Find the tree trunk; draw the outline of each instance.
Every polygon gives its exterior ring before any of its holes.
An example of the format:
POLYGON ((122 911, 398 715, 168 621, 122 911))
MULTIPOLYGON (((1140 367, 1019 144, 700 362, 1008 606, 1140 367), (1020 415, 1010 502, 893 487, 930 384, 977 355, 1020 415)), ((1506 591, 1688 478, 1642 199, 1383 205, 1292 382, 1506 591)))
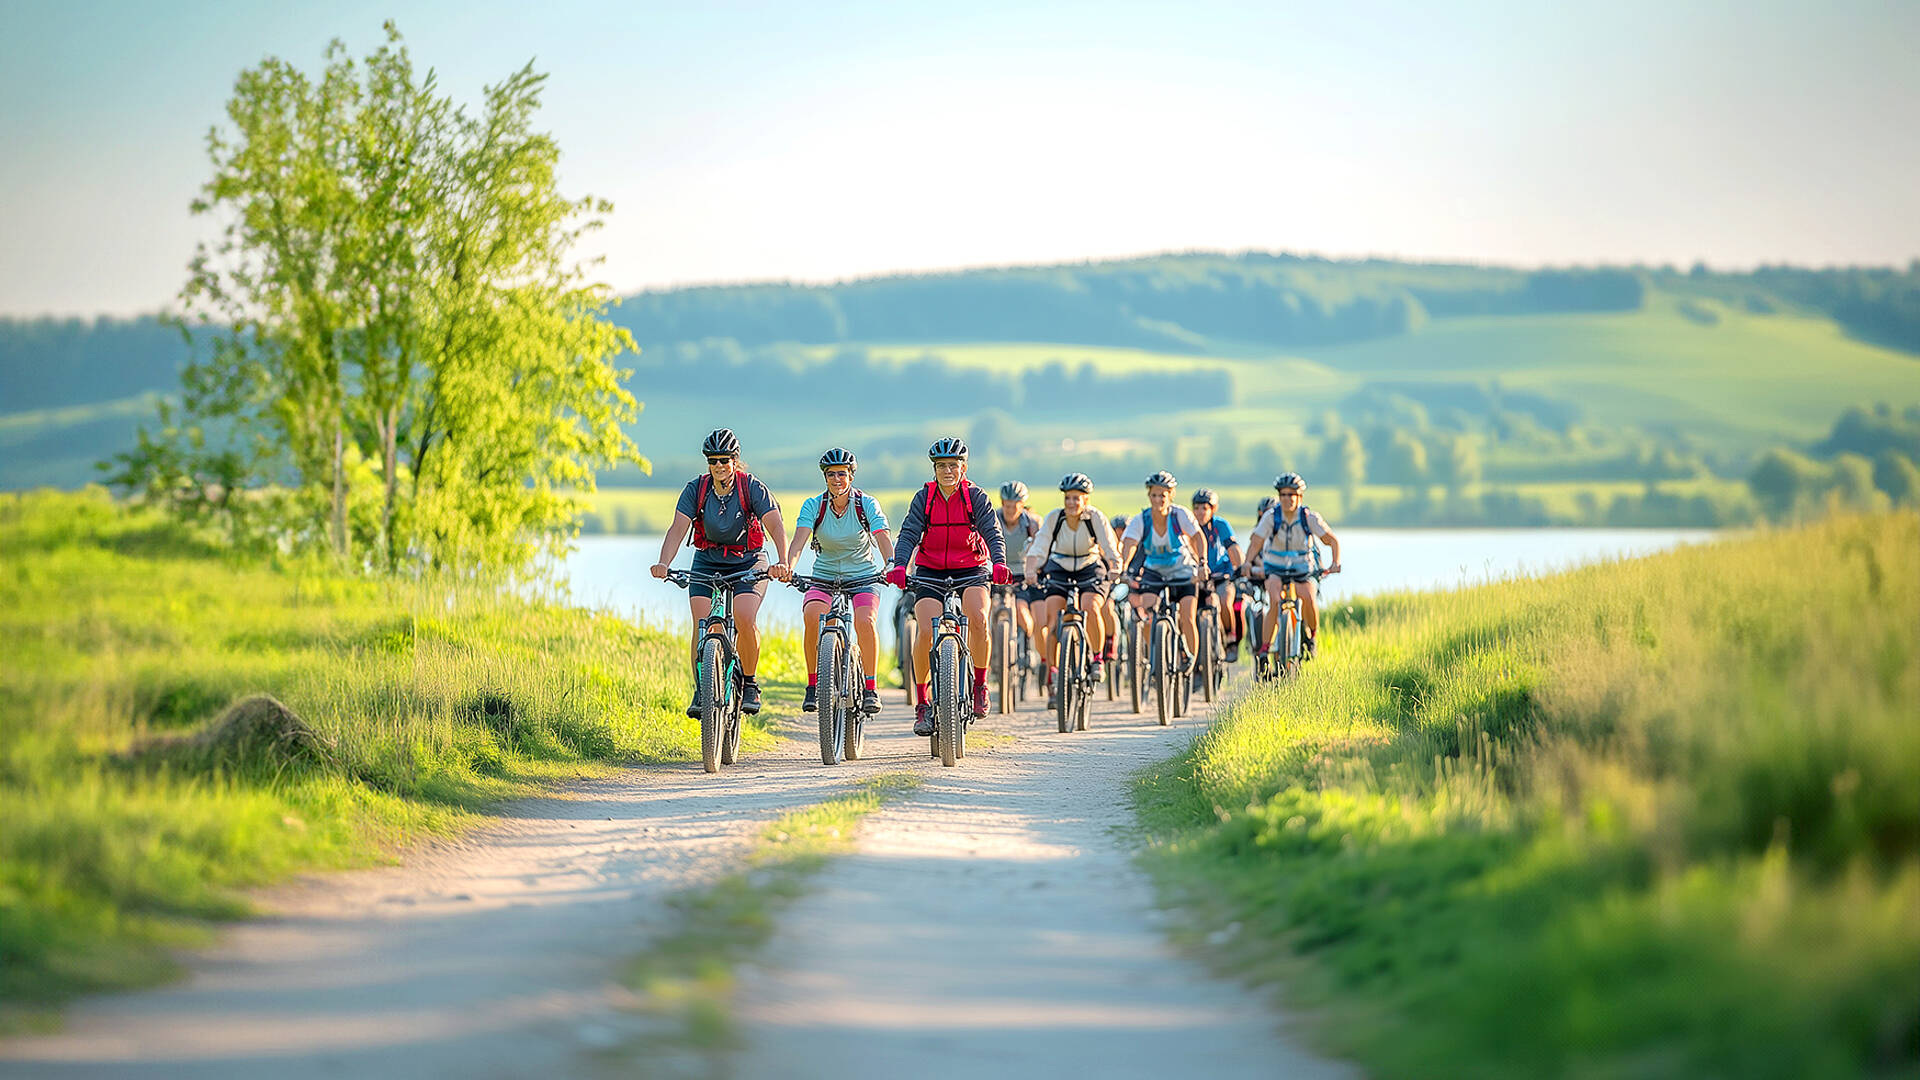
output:
POLYGON ((332 522, 333 544, 336 556, 343 562, 348 560, 350 553, 348 546, 346 484, 344 472, 344 426, 336 416, 333 427, 332 474, 332 522))

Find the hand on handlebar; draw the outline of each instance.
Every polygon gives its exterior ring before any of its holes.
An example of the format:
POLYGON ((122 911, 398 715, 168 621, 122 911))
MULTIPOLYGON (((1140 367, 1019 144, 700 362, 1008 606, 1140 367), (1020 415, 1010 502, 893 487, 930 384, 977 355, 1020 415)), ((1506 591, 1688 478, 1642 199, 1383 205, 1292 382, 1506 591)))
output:
POLYGON ((775 563, 768 568, 766 573, 769 578, 785 582, 791 580, 793 576, 792 568, 783 563, 775 563))
POLYGON ((885 576, 885 580, 894 587, 904 589, 906 585, 907 571, 904 566, 894 566, 888 570, 885 576))
POLYGON ((1324 574, 1328 575, 1340 573, 1343 567, 1337 562, 1325 569, 1324 574))
POLYGON ((997 563, 992 566, 991 577, 992 582, 997 585, 1005 585, 1010 583, 1011 577, 1009 567, 1001 563, 997 563))
POLYGON ((650 568, 650 572, 651 576, 657 579, 666 579, 669 574, 669 566, 665 563, 655 563, 650 568))

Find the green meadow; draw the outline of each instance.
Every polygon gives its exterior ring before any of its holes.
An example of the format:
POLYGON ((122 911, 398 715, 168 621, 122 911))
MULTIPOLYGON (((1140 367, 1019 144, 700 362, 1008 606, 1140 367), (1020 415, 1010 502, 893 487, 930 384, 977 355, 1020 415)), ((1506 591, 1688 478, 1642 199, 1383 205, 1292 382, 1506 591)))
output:
MULTIPOLYGON (((410 839, 460 828, 485 808, 549 782, 631 763, 695 761, 698 725, 685 717, 685 646, 679 639, 546 599, 536 586, 510 592, 491 582, 349 578, 305 562, 239 562, 188 529, 155 514, 114 504, 99 492, 0 496, 0 655, 0 1007, 19 1022, 30 1009, 87 990, 145 983, 170 973, 165 947, 199 938, 207 921, 245 912, 237 890, 307 868, 348 866, 389 858, 410 839), (312 738, 194 744, 234 701, 256 693, 272 695, 302 721, 312 738)), ((791 682, 799 669, 798 640, 771 640, 762 671, 791 682)), ((764 724, 747 732, 750 749, 772 742, 764 724)))
POLYGON ((1250 983, 1278 985, 1332 1048, 1383 1076, 1912 1076, 1920 1072, 1920 674, 1920 515, 1909 512, 1837 520, 1563 574, 1442 594, 1380 596, 1335 612, 1302 680, 1249 692, 1183 755, 1146 773, 1136 800, 1153 840, 1145 857, 1195 946, 1250 983))

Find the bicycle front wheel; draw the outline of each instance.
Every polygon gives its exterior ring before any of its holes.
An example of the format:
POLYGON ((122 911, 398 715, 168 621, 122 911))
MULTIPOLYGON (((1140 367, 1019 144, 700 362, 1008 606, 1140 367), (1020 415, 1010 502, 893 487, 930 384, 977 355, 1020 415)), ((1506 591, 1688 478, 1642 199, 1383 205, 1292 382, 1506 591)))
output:
POLYGON ((704 770, 708 773, 717 773, 721 764, 721 755, 725 738, 725 720, 728 702, 727 694, 730 689, 725 652, 718 640, 709 639, 701 645, 699 669, 699 692, 702 703, 701 716, 701 750, 704 770))
POLYGON ((1218 663, 1218 654, 1215 648, 1217 633, 1217 620, 1209 609, 1203 612, 1198 627, 1198 637, 1200 652, 1197 665, 1205 701, 1213 702, 1215 694, 1214 672, 1218 663))
POLYGON ((996 677, 998 696, 997 710, 1003 714, 1013 713, 1015 705, 1015 670, 1013 662, 1013 621, 1010 613, 1002 610, 994 617, 991 643, 992 653, 992 664, 996 677))
POLYGON ((936 732, 935 740, 943 767, 955 766, 961 752, 963 710, 970 710, 970 703, 963 700, 958 641, 953 635, 939 639, 932 667, 935 682, 936 732))
POLYGON ((816 692, 819 748, 823 765, 837 765, 842 759, 845 718, 841 698, 844 689, 839 683, 843 647, 838 633, 828 632, 820 635, 819 642, 816 692))
POLYGON ((1058 732, 1065 733, 1073 730, 1076 709, 1075 700, 1081 691, 1078 676, 1079 666, 1082 662, 1083 647, 1079 627, 1065 623, 1058 632, 1058 659, 1055 678, 1055 694, 1058 732))
POLYGON ((1172 635, 1169 627, 1158 625, 1154 631, 1150 661, 1153 689, 1156 705, 1158 722, 1162 726, 1168 726, 1172 717, 1174 685, 1174 675, 1170 668, 1173 661, 1171 645, 1172 635))

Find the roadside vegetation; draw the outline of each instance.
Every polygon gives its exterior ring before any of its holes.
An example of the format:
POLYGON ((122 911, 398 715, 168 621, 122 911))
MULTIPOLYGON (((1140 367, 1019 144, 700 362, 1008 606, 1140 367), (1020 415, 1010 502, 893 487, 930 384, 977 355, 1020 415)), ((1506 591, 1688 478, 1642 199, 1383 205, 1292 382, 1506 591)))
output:
POLYGON ((1320 657, 1298 684, 1251 691, 1186 753, 1143 776, 1137 802, 1154 840, 1146 856, 1199 947, 1251 982, 1281 984, 1291 1005, 1310 1010, 1332 1047, 1382 1076, 1909 1076, 1920 1074, 1920 559, 1920 514, 1851 517, 1527 581, 1441 594, 1389 595, 1332 612, 1320 657))
MULTIPOLYGON (((507 591, 496 579, 370 578, 343 575, 319 561, 241 561, 198 530, 159 513, 119 506, 99 492, 0 496, 0 756, 0 1018, 83 991, 151 982, 170 973, 164 947, 195 938, 206 921, 244 913, 238 890, 300 869, 368 864, 416 837, 457 829, 489 805, 546 783, 624 763, 692 761, 697 755, 697 724, 685 718, 685 645, 678 637, 546 601, 534 587, 507 591), (292 714, 266 732, 215 727, 236 701, 266 693, 292 714)), ((797 639, 769 638, 763 668, 772 679, 794 680, 801 668, 797 639)), ((749 749, 771 744, 764 723, 747 731, 749 749)))

